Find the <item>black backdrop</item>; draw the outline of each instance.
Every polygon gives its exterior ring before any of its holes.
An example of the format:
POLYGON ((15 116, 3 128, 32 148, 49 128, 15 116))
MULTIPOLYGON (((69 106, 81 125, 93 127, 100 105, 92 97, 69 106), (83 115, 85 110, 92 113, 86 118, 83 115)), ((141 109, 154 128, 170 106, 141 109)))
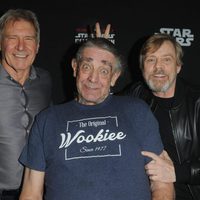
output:
POLYGON ((134 82, 140 79, 140 73, 138 69, 138 51, 145 37, 152 33, 161 32, 167 32, 176 37, 183 47, 185 55, 184 58, 184 64, 180 75, 190 82, 195 85, 200 86, 200 80, 199 76, 200 72, 199 60, 200 54, 200 24, 196 22, 200 19, 199 7, 192 1, 165 1, 161 0, 157 1, 139 0, 109 0, 80 0, 54 1, 50 0, 46 3, 41 0, 40 1, 0 0, 0 16, 8 9, 13 8, 24 8, 32 10, 37 14, 41 30, 41 38, 40 49, 34 64, 36 66, 47 69, 51 74, 53 82, 53 99, 55 104, 70 100, 73 96, 74 84, 70 62, 71 57, 75 49, 75 42, 86 39, 89 28, 92 30, 96 20, 105 28, 107 23, 112 23, 112 30, 110 38, 117 46, 125 57, 127 61, 127 67, 124 74, 119 80, 113 91, 119 91, 131 82, 134 82))

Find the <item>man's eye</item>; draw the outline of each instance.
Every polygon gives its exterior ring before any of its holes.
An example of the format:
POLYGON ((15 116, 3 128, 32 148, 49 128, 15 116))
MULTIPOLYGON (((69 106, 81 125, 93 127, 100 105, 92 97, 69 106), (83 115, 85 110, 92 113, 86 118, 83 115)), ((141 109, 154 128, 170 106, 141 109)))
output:
POLYGON ((168 57, 167 57, 163 59, 165 63, 166 62, 170 62, 172 60, 168 57))
POLYGON ((25 37, 25 41, 26 40, 34 41, 36 39, 33 37, 25 37))
POLYGON ((147 58, 146 61, 148 63, 155 63, 156 61, 156 59, 154 58, 147 58))
POLYGON ((82 70, 85 71, 89 71, 91 69, 90 65, 86 64, 83 64, 81 67, 82 70))
POLYGON ((8 40, 13 40, 17 38, 14 36, 10 36, 6 38, 10 39, 8 40))
POLYGON ((109 71, 105 69, 103 69, 99 72, 103 75, 105 75, 109 74, 109 71))

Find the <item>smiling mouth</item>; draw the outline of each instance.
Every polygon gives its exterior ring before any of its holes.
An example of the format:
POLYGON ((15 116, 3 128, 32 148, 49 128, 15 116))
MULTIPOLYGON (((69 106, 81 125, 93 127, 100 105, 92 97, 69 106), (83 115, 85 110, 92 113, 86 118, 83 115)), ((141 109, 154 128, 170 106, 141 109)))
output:
POLYGON ((99 89, 99 88, 93 85, 86 85, 86 88, 90 90, 95 90, 99 89))
POLYGON ((159 78, 163 78, 167 76, 163 74, 154 74, 153 77, 159 78))
POLYGON ((87 87, 87 90, 92 92, 96 92, 98 89, 99 88, 95 88, 87 87))
POLYGON ((15 57, 20 58, 25 58, 29 55, 25 54, 21 54, 18 53, 14 54, 15 57))

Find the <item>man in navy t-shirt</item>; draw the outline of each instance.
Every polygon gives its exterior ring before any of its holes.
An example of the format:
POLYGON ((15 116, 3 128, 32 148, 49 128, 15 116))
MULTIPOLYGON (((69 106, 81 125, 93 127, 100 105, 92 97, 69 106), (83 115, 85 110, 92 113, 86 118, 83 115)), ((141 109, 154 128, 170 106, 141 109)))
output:
POLYGON ((20 162, 26 166, 25 176, 20 200, 33 199, 39 199, 54 200, 151 200, 165 200, 173 199, 173 186, 170 182, 168 184, 150 181, 146 174, 144 166, 149 162, 148 158, 142 156, 141 151, 150 151, 162 156, 163 152, 163 147, 159 134, 158 124, 147 105, 141 100, 128 97, 118 97, 110 94, 110 87, 114 86, 122 70, 122 64, 121 57, 113 44, 104 38, 98 38, 89 40, 81 45, 72 64, 77 87, 77 96, 74 100, 64 104, 51 107, 42 112, 37 116, 30 135, 29 140, 20 157, 20 162), (45 192, 42 190, 45 185, 45 192))

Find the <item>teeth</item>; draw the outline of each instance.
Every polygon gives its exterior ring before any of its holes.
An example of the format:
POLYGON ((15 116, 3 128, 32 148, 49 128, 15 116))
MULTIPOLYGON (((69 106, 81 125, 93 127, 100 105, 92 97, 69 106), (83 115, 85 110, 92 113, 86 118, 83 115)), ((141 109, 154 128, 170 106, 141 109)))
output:
POLYGON ((16 57, 25 58, 27 56, 25 55, 15 54, 16 57))
POLYGON ((159 77, 164 77, 166 75, 161 74, 157 74, 154 76, 159 77))
POLYGON ((88 85, 86 86, 90 89, 96 89, 96 87, 94 86, 88 85))
POLYGON ((88 88, 91 89, 97 89, 94 87, 89 86, 88 88))

